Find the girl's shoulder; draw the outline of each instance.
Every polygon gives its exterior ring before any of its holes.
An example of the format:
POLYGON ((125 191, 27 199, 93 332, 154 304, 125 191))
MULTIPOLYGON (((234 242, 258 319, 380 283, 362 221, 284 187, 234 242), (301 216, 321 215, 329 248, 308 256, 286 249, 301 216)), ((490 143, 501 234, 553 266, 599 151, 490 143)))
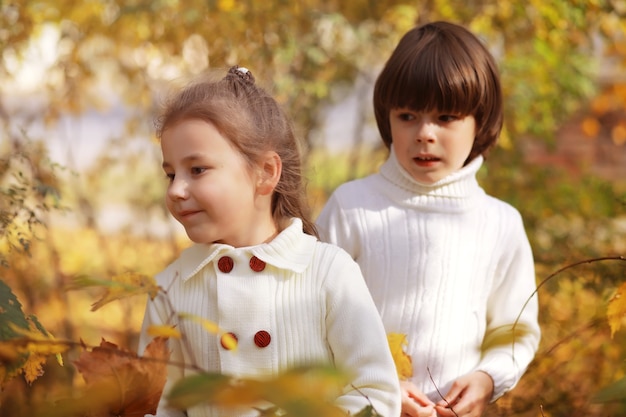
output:
POLYGON ((184 249, 177 258, 168 265, 159 273, 155 277, 157 284, 167 289, 172 282, 178 279, 185 281, 194 275, 213 259, 216 250, 209 245, 194 244, 189 247, 184 249))

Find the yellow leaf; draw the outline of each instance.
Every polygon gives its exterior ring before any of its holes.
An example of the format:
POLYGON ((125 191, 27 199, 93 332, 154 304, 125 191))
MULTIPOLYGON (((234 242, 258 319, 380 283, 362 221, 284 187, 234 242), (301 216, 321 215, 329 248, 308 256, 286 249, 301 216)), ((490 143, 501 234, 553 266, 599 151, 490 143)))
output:
POLYGON ((28 358, 23 366, 23 370, 24 376, 29 385, 35 380, 44 374, 43 366, 46 361, 46 356, 39 354, 34 354, 29 354, 28 358))
POLYGON ((610 328, 611 328, 611 338, 620 329, 622 320, 626 315, 626 283, 623 283, 618 289, 614 295, 609 302, 607 310, 607 316, 610 328))
POLYGON ((211 333, 216 334, 220 333, 219 327, 213 322, 199 316, 191 314, 185 313, 179 313, 179 318, 184 319, 190 320, 199 324, 206 330, 211 333))
POLYGON ((387 336, 388 341, 399 379, 404 380, 408 379, 413 376, 412 360, 410 356, 404 352, 404 348, 408 343, 405 334, 397 333, 389 333, 387 336))
POLYGON ((178 315, 180 319, 185 319, 190 320, 201 325, 204 329, 210 333, 215 334, 221 335, 221 339, 220 341, 225 348, 229 350, 236 350, 237 346, 237 340, 234 336, 219 329, 219 326, 215 323, 202 317, 196 315, 185 313, 179 313, 178 315))
POLYGON ((94 311, 113 301, 133 296, 144 294, 148 294, 153 300, 160 289, 153 277, 132 272, 126 272, 115 276, 110 280, 100 280, 82 276, 75 278, 70 289, 77 289, 96 286, 104 288, 105 292, 102 298, 93 304, 91 310, 94 311))
POLYGON ((154 337, 159 337, 179 339, 182 337, 180 331, 172 326, 166 325, 153 325, 148 328, 147 333, 154 337))
MULTIPOLYGON (((10 324, 10 328, 17 334, 24 337, 18 337, 2 342, 3 345, 11 345, 20 352, 32 354, 51 355, 57 355, 64 352, 69 349, 69 343, 67 342, 57 340, 49 334, 43 334, 38 330, 33 327, 29 330, 10 324)), ((57 356, 57 361, 59 361, 59 357, 57 356)), ((59 363, 62 365, 62 359, 59 363)))

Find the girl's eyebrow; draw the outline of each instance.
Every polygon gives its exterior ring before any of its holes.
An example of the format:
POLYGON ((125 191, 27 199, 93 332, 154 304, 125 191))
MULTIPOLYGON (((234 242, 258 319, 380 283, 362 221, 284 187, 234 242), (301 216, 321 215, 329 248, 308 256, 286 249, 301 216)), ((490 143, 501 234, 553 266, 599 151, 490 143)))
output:
MULTIPOLYGON (((200 153, 196 153, 187 156, 182 159, 183 164, 184 163, 192 163, 196 161, 201 159, 204 155, 200 153)), ((168 168, 172 166, 167 161, 163 161, 162 166, 164 168, 168 168)))

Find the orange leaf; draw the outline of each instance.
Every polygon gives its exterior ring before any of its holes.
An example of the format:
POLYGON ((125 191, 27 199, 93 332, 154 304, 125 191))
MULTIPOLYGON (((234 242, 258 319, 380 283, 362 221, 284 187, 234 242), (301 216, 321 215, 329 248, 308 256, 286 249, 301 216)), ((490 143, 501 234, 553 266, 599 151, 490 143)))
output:
POLYGON ((46 356, 39 354, 31 353, 28 357, 22 368, 25 380, 27 381, 29 385, 36 379, 44 374, 44 370, 43 367, 46 362, 46 356))
POLYGON ((397 333, 390 333, 387 335, 388 341, 399 379, 403 380, 407 380, 413 375, 412 360, 410 356, 404 352, 404 347, 408 344, 405 334, 397 333))
POLYGON ((108 391, 111 395, 102 399, 107 403, 98 405, 98 409, 103 409, 105 414, 129 417, 155 413, 166 379, 166 369, 169 353, 165 338, 156 338, 147 346, 143 357, 139 357, 133 352, 118 348, 115 344, 102 340, 101 344, 90 351, 83 352, 75 363, 76 367, 87 383, 87 392, 94 391, 102 392, 103 387, 108 387, 108 391))
POLYGON ((607 316, 610 328, 611 328, 611 338, 620 328, 622 323, 622 319, 626 316, 626 283, 623 283, 618 289, 616 293, 609 302, 607 310, 607 316))

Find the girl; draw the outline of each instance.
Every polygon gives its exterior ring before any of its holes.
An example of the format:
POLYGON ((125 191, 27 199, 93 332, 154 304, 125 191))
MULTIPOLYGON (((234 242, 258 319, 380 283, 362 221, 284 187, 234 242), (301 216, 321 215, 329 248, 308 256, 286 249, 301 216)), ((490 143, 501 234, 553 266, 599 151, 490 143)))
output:
POLYGON ((487 405, 515 386, 535 354, 540 337, 535 296, 524 309, 524 304, 536 289, 533 257, 520 214, 511 206, 486 194, 477 182, 476 175, 486 153, 494 144, 502 128, 502 94, 496 65, 492 56, 478 38, 461 26, 445 22, 435 22, 412 29, 401 39, 376 81, 374 92, 374 110, 380 134, 390 154, 378 173, 340 186, 331 197, 319 217, 318 226, 323 239, 345 248, 360 265, 368 286, 381 315, 387 332, 407 334, 408 343, 406 353, 412 358, 413 374, 409 381, 402 381, 402 416, 480 416, 487 405))
MULTIPOLYGON (((182 224, 194 244, 157 276, 157 283, 167 291, 148 303, 139 346, 141 352, 149 342, 148 327, 155 324, 175 324, 184 336, 185 343, 173 339, 169 340, 173 363, 193 364, 206 371, 248 378, 276 375, 292 367, 329 363, 355 376, 336 401, 337 406, 353 414, 370 404, 384 416, 396 416, 400 408, 400 394, 394 365, 380 318, 357 265, 342 249, 317 241, 315 227, 307 215, 298 146, 290 123, 275 100, 255 84, 252 74, 246 68, 232 67, 223 80, 198 82, 189 86, 173 98, 160 118, 157 133, 161 141, 163 168, 169 180, 166 203, 173 217, 182 224), (190 320, 175 322, 171 311, 199 316, 216 324, 236 341, 237 349, 190 320)), ((162 399, 157 416, 259 416, 258 410, 223 409, 202 405, 182 412, 169 409, 162 399)), ((165 391, 190 371, 180 366, 170 366, 165 391)))

